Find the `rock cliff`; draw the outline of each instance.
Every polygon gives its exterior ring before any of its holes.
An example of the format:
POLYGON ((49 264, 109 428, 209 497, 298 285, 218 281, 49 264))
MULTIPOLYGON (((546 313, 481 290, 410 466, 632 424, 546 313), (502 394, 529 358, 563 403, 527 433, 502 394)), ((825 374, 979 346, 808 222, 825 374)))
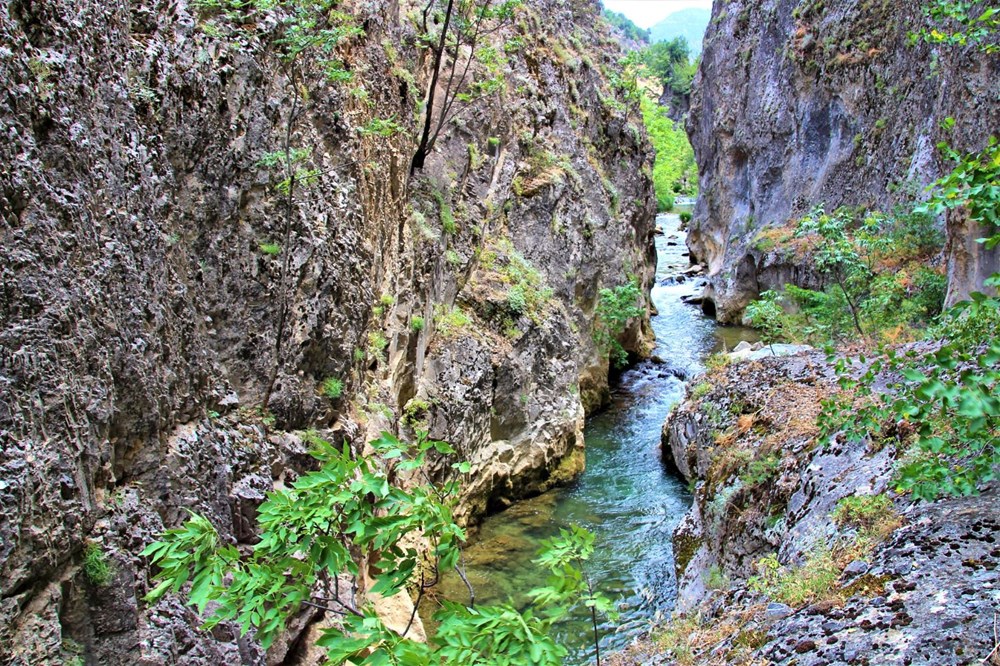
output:
MULTIPOLYGON (((298 430, 310 428, 361 451, 367 436, 384 429, 428 428, 432 437, 450 440, 474 466, 463 505, 468 519, 572 477, 582 467, 582 417, 607 394, 608 354, 593 342, 599 290, 635 279, 646 294, 653 277, 651 155, 634 110, 618 101, 611 80, 621 53, 599 20, 597 3, 531 0, 489 40, 504 60, 502 86, 449 121, 422 171, 408 176, 432 59, 420 43, 420 9, 411 3, 342 3, 357 31, 338 44, 336 56, 353 81, 334 86, 316 65, 294 66, 278 56, 282 11, 235 14, 223 25, 207 2, 15 0, 0 7, 0 66, 7 89, 0 100, 0 208, 5 254, 0 302, 0 662, 14 664, 304 663, 305 647, 295 634, 266 654, 232 625, 202 632, 192 611, 171 597, 150 608, 143 601, 149 573, 139 551, 161 530, 195 510, 208 516, 226 539, 245 545, 255 540, 254 512, 266 492, 311 464, 298 430), (302 171, 293 194, 281 165, 294 145, 302 171), (87 552, 109 565, 110 585, 84 572, 87 552)), ((648 318, 632 321, 619 340, 634 355, 647 350, 648 318)))
MULTIPOLYGON (((815 206, 858 206, 885 211, 918 195, 919 189, 952 169, 934 146, 944 140, 961 152, 979 151, 1000 124, 1000 105, 994 85, 1000 74, 1000 58, 969 47, 910 45, 909 33, 927 27, 918 1, 735 0, 715 3, 693 92, 688 128, 699 166, 701 192, 688 239, 694 258, 709 269, 708 305, 722 322, 738 321, 745 305, 762 291, 790 283, 809 288, 822 287, 822 275, 760 242, 762 230, 789 226, 815 206), (950 116, 957 121, 952 131, 943 130, 940 123, 950 116)), ((973 243, 985 233, 956 216, 948 220, 948 242, 943 254, 949 270, 949 303, 981 288, 983 279, 1000 267, 1000 256, 973 243)))
POLYGON ((713 638, 696 663, 851 664, 978 664, 994 646, 995 581, 1000 552, 995 542, 1000 503, 995 483, 978 497, 918 503, 893 493, 891 483, 900 454, 894 445, 868 441, 850 442, 840 436, 820 441, 815 423, 821 400, 836 391, 836 377, 820 352, 805 352, 793 356, 738 362, 711 372, 664 425, 664 454, 696 488, 694 504, 673 535, 679 584, 678 611, 702 619, 687 628, 713 638), (771 574, 760 561, 773 554, 771 574), (844 510, 844 502, 868 509, 844 510))

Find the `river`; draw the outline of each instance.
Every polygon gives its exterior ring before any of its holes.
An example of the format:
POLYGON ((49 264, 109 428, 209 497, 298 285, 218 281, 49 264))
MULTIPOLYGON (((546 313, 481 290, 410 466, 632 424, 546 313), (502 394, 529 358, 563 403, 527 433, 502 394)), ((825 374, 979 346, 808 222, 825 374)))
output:
MULTIPOLYGON (((519 503, 503 512, 487 518, 465 552, 467 575, 476 591, 476 602, 487 604, 512 600, 519 608, 527 604, 526 592, 545 583, 545 572, 532 562, 543 539, 556 535, 559 529, 575 523, 596 533, 596 548, 587 570, 603 593, 621 604, 621 616, 615 624, 602 627, 602 651, 619 649, 672 609, 676 594, 671 534, 692 500, 683 480, 669 473, 662 463, 659 449, 662 424, 671 407, 684 397, 684 383, 677 375, 690 377, 702 371, 704 358, 725 346, 731 348, 750 333, 742 329, 720 327, 702 315, 699 308, 682 303, 681 296, 696 293, 695 280, 673 281, 689 265, 678 215, 660 215, 656 222, 666 232, 656 238, 658 257, 657 282, 651 293, 659 314, 651 320, 657 339, 655 353, 664 363, 644 362, 624 373, 613 391, 610 407, 589 419, 585 429, 587 469, 574 484, 519 503)), ((569 664, 587 664, 594 658, 589 625, 582 617, 559 628, 561 640, 573 651, 569 664)), ((466 588, 455 576, 444 579, 440 592, 448 598, 461 599, 466 588)))

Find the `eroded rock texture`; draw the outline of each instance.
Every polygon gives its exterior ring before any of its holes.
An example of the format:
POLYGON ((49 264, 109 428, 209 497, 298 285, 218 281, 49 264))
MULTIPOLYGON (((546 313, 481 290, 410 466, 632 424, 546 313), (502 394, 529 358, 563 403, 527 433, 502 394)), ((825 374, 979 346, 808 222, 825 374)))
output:
MULTIPOLYGON (((711 283, 706 293, 721 322, 738 321, 745 305, 763 291, 789 283, 808 288, 823 288, 823 277, 794 257, 771 250, 760 232, 770 228, 793 227, 796 220, 815 207, 857 206, 886 211, 901 202, 912 201, 918 190, 953 168, 934 147, 944 139, 961 152, 980 151, 1000 124, 1000 106, 995 83, 1000 75, 1000 58, 975 49, 910 45, 908 34, 925 26, 919 1, 876 0, 872 2, 793 0, 737 0, 715 3, 692 96, 688 128, 698 162, 701 191, 688 239, 694 258, 708 267, 711 283), (947 116, 956 118, 955 129, 945 132, 940 125, 947 116)), ((956 216, 948 220, 948 243, 944 253, 949 273, 949 303, 962 299, 1000 266, 1000 254, 985 251, 973 241, 986 233, 956 216)))
POLYGON ((993 625, 999 602, 997 567, 1000 563, 997 533, 1000 504, 995 483, 978 496, 921 503, 891 493, 899 453, 893 445, 819 438, 816 424, 820 400, 836 390, 835 375, 821 353, 807 352, 794 356, 736 363, 709 375, 710 389, 680 405, 664 426, 664 454, 696 486, 695 502, 674 533, 679 585, 678 611, 699 619, 714 648, 700 652, 696 663, 838 664, 975 664, 985 658, 994 646, 993 625), (750 582, 762 573, 758 561, 772 553, 787 570, 801 572, 832 563, 836 568, 828 584, 812 599, 792 606, 775 602, 750 582), (878 513, 884 524, 877 539, 862 534, 859 527, 835 518, 841 499, 886 495, 893 500, 878 513))
MULTIPOLYGON (((634 110, 607 102, 616 96, 606 77, 621 55, 598 23, 596 2, 531 1, 491 40, 508 59, 500 92, 467 108, 448 124, 423 172, 408 176, 431 59, 419 47, 410 3, 342 3, 365 33, 342 44, 336 53, 356 79, 334 86, 307 59, 294 75, 276 56, 281 13, 254 13, 219 33, 201 26, 211 16, 186 1, 15 0, 0 7, 0 133, 0 208, 5 259, 0 265, 0 662, 16 664, 59 663, 80 656, 89 664, 299 663, 309 651, 293 635, 266 654, 231 626, 204 633, 193 613, 171 597, 151 609, 142 600, 150 574, 138 553, 160 530, 182 521, 188 508, 209 516, 224 538, 246 545, 255 540, 254 512, 266 492, 312 464, 296 431, 310 427, 361 452, 366 437, 395 427, 401 415, 451 441, 476 465, 464 504, 468 518, 571 477, 581 468, 583 411, 600 403, 607 386, 608 356, 592 342, 598 291, 635 277, 646 292, 653 274, 653 196, 648 174, 650 155, 634 110), (302 166, 317 173, 299 185, 290 210, 276 188, 284 175, 260 162, 269 152, 285 150, 286 141, 311 153, 302 166), (544 302, 530 312, 509 296, 512 264, 535 270, 544 302), (103 551, 114 575, 109 586, 91 584, 80 569, 85 542, 103 551), (388 136, 358 130, 374 119, 395 119, 405 130, 388 136), (333 400, 319 391, 325 378, 342 379, 343 395, 333 400)), ((633 321, 621 339, 628 351, 644 353, 649 321, 633 321)))

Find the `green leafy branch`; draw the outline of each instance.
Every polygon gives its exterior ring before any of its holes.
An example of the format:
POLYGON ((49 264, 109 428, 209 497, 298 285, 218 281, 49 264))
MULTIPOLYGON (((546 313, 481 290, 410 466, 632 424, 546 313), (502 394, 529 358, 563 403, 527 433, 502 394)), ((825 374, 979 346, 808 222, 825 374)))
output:
POLYGON ((636 278, 614 288, 604 288, 600 290, 598 304, 596 309, 597 319, 593 334, 594 340, 599 349, 610 354, 612 361, 616 367, 624 367, 628 359, 627 353, 618 340, 618 336, 624 332, 629 321, 645 314, 645 309, 638 305, 643 299, 636 278))
POLYGON ((271 492, 258 509, 259 542, 247 550, 223 543, 211 521, 193 512, 182 526, 166 531, 142 552, 158 570, 156 586, 145 597, 152 604, 168 593, 183 593, 204 619, 204 629, 235 621, 244 635, 252 630, 265 649, 285 630, 289 619, 306 606, 340 617, 340 625, 325 630, 318 642, 333 664, 425 666, 446 663, 486 666, 559 665, 568 652, 549 635, 552 625, 581 603, 593 612, 613 616, 611 605, 578 569, 593 552, 593 536, 577 527, 548 543, 538 562, 552 570, 551 587, 534 591, 537 610, 519 611, 509 605, 469 606, 446 601, 434 617, 440 625, 434 646, 412 640, 409 634, 425 591, 436 583, 442 570, 457 568, 465 532, 456 523, 452 512, 458 497, 458 476, 469 472, 468 463, 453 463, 448 480, 403 489, 394 482, 398 475, 417 476, 425 471, 428 455, 454 455, 454 448, 420 433, 412 446, 387 433, 370 444, 374 457, 356 456, 346 444, 339 448, 314 435, 308 437, 321 468, 301 475, 291 486, 271 492), (360 577, 360 562, 366 562, 375 582, 366 592, 389 597, 415 587, 417 596, 409 623, 400 633, 387 628, 370 603, 360 603, 354 585, 342 589, 342 576, 360 577), (421 550, 414 545, 419 538, 428 546, 421 550))
POLYGON ((922 8, 923 16, 936 26, 909 33, 911 43, 922 41, 927 43, 954 46, 963 46, 970 45, 987 54, 1000 52, 1000 43, 997 38, 1000 33, 1000 8, 991 2, 985 3, 966 0, 927 0, 922 8))

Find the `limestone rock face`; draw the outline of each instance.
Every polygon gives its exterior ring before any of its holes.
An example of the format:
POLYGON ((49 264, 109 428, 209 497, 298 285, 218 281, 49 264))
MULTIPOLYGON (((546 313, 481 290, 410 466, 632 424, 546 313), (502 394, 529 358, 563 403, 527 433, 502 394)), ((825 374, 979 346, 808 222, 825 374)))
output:
MULTIPOLYGON (((796 0, 737 0, 715 4, 692 94, 688 130, 700 169, 700 195, 687 239, 694 259, 708 266, 710 284, 706 292, 721 322, 736 323, 745 305, 763 291, 789 283, 806 288, 823 288, 823 278, 794 257, 769 250, 760 232, 789 226, 814 207, 858 206, 888 211, 952 168, 934 147, 943 140, 962 152, 980 151, 1000 123, 1000 105, 993 90, 1000 73, 1000 58, 974 49, 909 45, 908 34, 924 26, 919 0, 880 0, 863 4, 837 0, 818 3, 796 0), (947 133, 939 126, 946 117, 956 118, 955 128, 947 133)), ((956 216, 948 220, 948 241, 949 304, 982 287, 982 279, 1000 268, 1000 255, 973 242, 984 234, 956 216)))
MULTIPOLYGON (((255 539, 255 511, 267 492, 313 465, 296 430, 311 428, 362 453, 366 436, 404 421, 403 436, 420 426, 451 442, 475 467, 463 506, 467 519, 570 478, 582 468, 582 416, 606 393, 608 360, 593 340, 599 291, 635 279, 647 294, 654 272, 651 154, 635 110, 612 102, 617 94, 605 74, 618 65, 620 47, 602 31, 597 2, 530 1, 491 41, 507 60, 501 90, 463 109, 446 125, 422 172, 409 174, 430 67, 407 3, 341 2, 365 33, 341 44, 336 55, 355 78, 351 84, 330 84, 316 63, 306 59, 295 75, 276 56, 281 14, 257 13, 229 29, 205 27, 212 14, 190 2, 54 0, 0 6, 0 68, 7 93, 0 98, 0 229, 5 253, 0 279, 0 663, 59 663, 78 657, 101 664, 295 664, 311 658, 296 637, 318 618, 304 613, 291 636, 267 653, 231 625, 204 632, 193 612, 173 597, 148 607, 149 571, 139 553, 163 528, 177 525, 191 509, 209 517, 225 540, 249 546, 255 539), (282 170, 267 166, 267 154, 285 151, 286 140, 309 153, 290 208, 280 193, 282 170), (86 543, 100 547, 114 575, 109 586, 94 585, 80 570, 86 543), (365 130, 376 119, 396 119, 400 133, 365 130), (325 396, 320 387, 328 377, 342 380, 342 396, 325 396)), ((631 321, 620 342, 635 356, 646 352, 648 316, 631 321)))
POLYGON ((995 542, 1000 506, 997 484, 987 487, 981 496, 921 503, 891 494, 898 455, 892 445, 818 439, 815 424, 820 399, 834 391, 836 378, 821 352, 803 352, 797 355, 738 362, 711 373, 711 390, 681 403, 664 426, 664 453, 695 487, 694 504, 674 532, 679 591, 678 609, 724 628, 733 617, 743 617, 732 635, 720 634, 717 655, 737 654, 745 636, 759 635, 752 657, 774 664, 826 664, 887 663, 965 664, 985 657, 993 646, 991 605, 996 606, 995 569, 1000 563, 1000 551, 995 542), (889 524, 883 540, 838 568, 841 603, 821 600, 795 608, 769 601, 748 583, 760 559, 773 554, 786 567, 809 566, 811 556, 858 543, 858 528, 836 523, 833 516, 841 498, 889 493, 899 517, 889 524))

